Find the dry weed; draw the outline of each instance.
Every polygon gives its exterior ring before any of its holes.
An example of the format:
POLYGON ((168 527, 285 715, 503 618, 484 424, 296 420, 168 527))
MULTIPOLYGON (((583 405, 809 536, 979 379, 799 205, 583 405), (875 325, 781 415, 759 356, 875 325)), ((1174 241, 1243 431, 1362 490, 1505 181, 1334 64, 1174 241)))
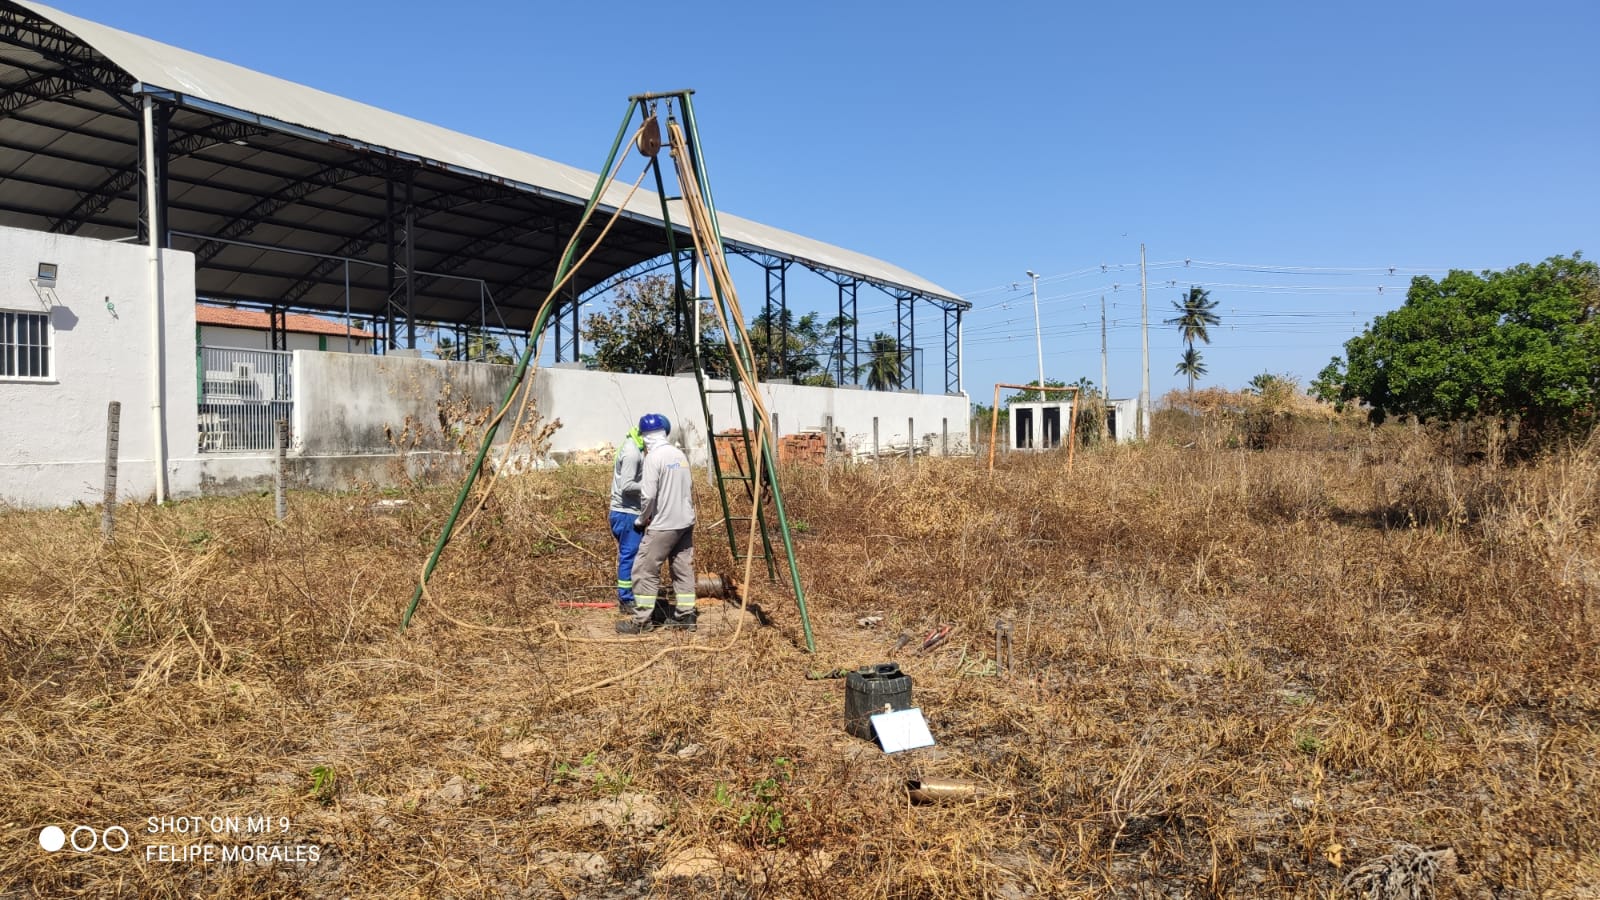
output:
MULTIPOLYGON (((696 897, 1327 897, 1348 868, 1399 841, 1455 847, 1461 872, 1445 890, 1459 897, 1586 897, 1600 892, 1600 676, 1595 628, 1600 581, 1600 449, 1580 447, 1533 467, 1463 469, 1411 443, 1358 438, 1318 453, 1112 447, 1080 454, 1070 476, 1057 455, 1007 457, 992 477, 958 459, 789 472, 785 482, 820 653, 799 651, 798 618, 781 582, 757 589, 776 626, 750 629, 728 654, 670 657, 632 683, 553 703, 561 693, 636 664, 666 640, 719 640, 733 629, 730 611, 709 606, 699 634, 628 645, 568 643, 556 635, 609 631, 609 613, 556 605, 610 596, 604 470, 574 468, 507 478, 446 556, 431 593, 459 621, 521 630, 490 632, 455 626, 423 605, 410 632, 397 633, 399 613, 454 491, 413 484, 398 511, 372 512, 377 493, 292 496, 290 520, 275 524, 268 499, 211 500, 121 512, 117 544, 100 547, 95 510, 0 514, 0 830, 0 895, 696 897), (940 746, 892 758, 842 732, 843 682, 806 680, 806 671, 887 660, 901 632, 917 640, 899 656, 940 746), (148 816, 283 816, 291 826, 270 842, 318 846, 315 864, 170 863, 145 858, 153 844, 238 843, 237 836, 146 834, 148 816), (36 839, 45 824, 127 827, 129 853, 44 853, 36 839), (903 783, 921 776, 976 780, 984 795, 948 805, 911 806, 903 783), (996 671, 995 620, 1013 624, 1016 670, 996 671), (952 640, 927 655, 914 652, 922 634, 948 623, 952 640)), ((709 495, 701 497, 700 569, 732 569, 709 495)))

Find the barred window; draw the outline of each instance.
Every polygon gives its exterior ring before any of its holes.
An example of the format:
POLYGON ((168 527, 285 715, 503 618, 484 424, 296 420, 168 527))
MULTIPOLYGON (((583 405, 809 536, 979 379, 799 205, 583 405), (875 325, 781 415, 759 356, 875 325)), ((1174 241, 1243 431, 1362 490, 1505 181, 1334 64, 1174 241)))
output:
POLYGON ((0 378, 27 378, 46 379, 51 377, 51 334, 47 314, 0 311, 0 378))

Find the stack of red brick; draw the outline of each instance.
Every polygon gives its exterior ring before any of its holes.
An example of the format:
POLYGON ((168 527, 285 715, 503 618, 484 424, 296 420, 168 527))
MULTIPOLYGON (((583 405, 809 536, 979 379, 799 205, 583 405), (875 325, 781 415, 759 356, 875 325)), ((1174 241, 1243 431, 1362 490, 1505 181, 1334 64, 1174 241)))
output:
MULTIPOLYGON (((826 436, 819 432, 785 435, 778 440, 778 464, 811 464, 820 465, 826 462, 826 436)), ((747 438, 744 432, 737 429, 730 429, 717 434, 714 441, 719 467, 724 471, 742 471, 746 468, 745 445, 747 438)))
POLYGON ((742 471, 747 468, 746 459, 746 433, 738 429, 729 429, 715 434, 713 442, 719 467, 725 473, 742 471))
POLYGON ((785 435, 779 439, 778 455, 780 464, 806 464, 823 465, 826 460, 826 436, 819 432, 785 435))

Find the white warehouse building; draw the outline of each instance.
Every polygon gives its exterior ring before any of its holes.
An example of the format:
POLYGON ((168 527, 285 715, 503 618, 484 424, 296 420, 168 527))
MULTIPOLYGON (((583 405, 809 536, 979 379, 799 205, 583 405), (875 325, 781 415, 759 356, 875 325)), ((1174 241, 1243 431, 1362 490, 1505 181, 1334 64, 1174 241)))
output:
MULTIPOLYGON (((668 253, 668 219, 680 249, 688 244, 683 201, 616 185, 599 192, 597 175, 88 21, 28 0, 0 0, 0 112, 7 134, 0 148, 0 353, 0 420, 11 425, 0 449, 0 506, 53 506, 100 499, 110 403, 120 404, 120 497, 159 499, 255 489, 269 476, 275 422, 289 423, 291 468, 296 484, 333 488, 388 478, 460 453, 451 444, 398 446, 393 436, 411 422, 439 422, 447 397, 480 407, 498 404, 512 380, 511 367, 423 358, 418 339, 444 334, 461 347, 486 334, 515 348, 525 339, 555 280, 563 249, 592 193, 597 216, 615 217, 609 236, 565 286, 544 328, 554 339, 531 392, 544 416, 562 419, 551 450, 559 459, 610 445, 642 412, 667 411, 695 459, 707 458, 709 439, 696 378, 614 374, 581 368, 580 310, 630 277, 682 268, 668 253)), ((787 320, 789 280, 804 276, 827 282, 825 313, 842 323, 815 367, 834 387, 792 385, 786 368, 767 373, 761 388, 781 434, 824 429, 846 453, 899 444, 921 453, 968 452, 968 402, 960 381, 963 298, 889 262, 719 211, 717 222, 725 251, 764 291, 770 321, 787 320), (860 289, 876 290, 893 301, 892 349, 856 333, 860 289)), ((718 430, 738 421, 728 394, 705 398, 718 430)))

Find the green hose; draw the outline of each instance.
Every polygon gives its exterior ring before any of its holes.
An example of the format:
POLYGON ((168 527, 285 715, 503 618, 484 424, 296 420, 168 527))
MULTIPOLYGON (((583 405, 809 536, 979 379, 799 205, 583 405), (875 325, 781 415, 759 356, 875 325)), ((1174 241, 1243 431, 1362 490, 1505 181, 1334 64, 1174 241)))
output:
MULTIPOLYGON (((498 431, 499 423, 521 386, 550 315, 553 295, 539 309, 526 346, 515 369, 512 382, 500 407, 501 414, 492 420, 484 436, 473 465, 467 474, 434 549, 427 561, 402 620, 401 632, 406 630, 421 600, 426 583, 431 576, 451 538, 454 528, 498 431)), ((607 183, 638 102, 632 99, 580 222, 580 232, 597 205, 607 183)), ((560 263, 553 283, 559 285, 567 276, 578 243, 576 233, 560 263)))

